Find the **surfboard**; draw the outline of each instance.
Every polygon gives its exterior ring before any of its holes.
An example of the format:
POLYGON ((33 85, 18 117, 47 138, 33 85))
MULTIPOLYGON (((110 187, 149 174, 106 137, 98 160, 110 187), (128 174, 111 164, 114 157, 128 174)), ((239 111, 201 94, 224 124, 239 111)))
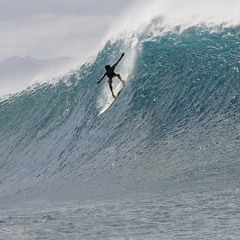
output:
POLYGON ((115 89, 114 90, 114 91, 116 98, 113 98, 112 96, 109 98, 104 106, 100 111, 98 115, 98 116, 102 114, 108 110, 109 108, 114 102, 115 101, 122 90, 124 86, 122 83, 119 83, 115 89))

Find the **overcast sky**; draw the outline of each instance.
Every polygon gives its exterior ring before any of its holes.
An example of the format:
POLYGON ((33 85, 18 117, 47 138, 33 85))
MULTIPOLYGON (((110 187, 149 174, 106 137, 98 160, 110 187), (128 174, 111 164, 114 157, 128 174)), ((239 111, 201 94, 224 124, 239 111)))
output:
MULTIPOLYGON (((180 1, 176 0, 111 0, 0 0, 0 44, 1 48, 0 55, 0 61, 13 56, 24 56, 29 55, 39 59, 48 58, 53 58, 63 56, 84 60, 86 56, 97 51, 105 34, 112 25, 120 19, 126 21, 132 25, 148 17, 148 7, 151 6, 164 13, 173 11, 178 12, 182 9, 184 17, 197 10, 203 8, 202 13, 210 12, 211 18, 220 8, 221 12, 226 11, 231 13, 230 16, 239 14, 239 0, 184 0, 180 1), (122 19, 121 15, 134 5, 135 12, 122 19), (138 16, 139 10, 142 10, 142 16, 138 16), (139 9, 141 1, 145 5, 139 9), (226 8, 231 6, 231 10, 226 8), (158 4, 152 4, 153 1, 158 4)), ((150 15, 154 12, 151 10, 150 15)))
MULTIPOLYGON (((181 24, 186 27, 203 22, 230 23, 238 26, 240 21, 239 8, 240 10, 240 0, 142 0, 0 0, 0 65, 5 65, 1 62, 13 56, 21 56, 19 57, 31 56, 38 59, 50 59, 60 57, 70 57, 79 64, 87 60, 88 57, 98 52, 108 37, 116 37, 120 31, 143 30, 155 16, 162 16, 165 21, 164 25, 166 28, 181 24)), ((14 72, 16 76, 10 78, 0 77, 0 95, 15 91, 22 89, 35 81, 35 78, 26 76, 29 70, 29 64, 25 69, 21 69, 21 72, 26 73, 22 78, 17 70, 17 66, 14 62, 10 67, 10 73, 14 72)), ((44 80, 44 78, 41 71, 40 77, 44 80)))
MULTIPOLYGON (((182 13, 183 18, 199 11, 201 15, 208 13, 212 20, 213 15, 226 12, 226 15, 235 18, 239 16, 240 0, 173 0, 127 0, 0 0, 0 44, 1 48, 0 55, 0 61, 13 56, 24 56, 29 55, 39 59, 52 58, 63 56, 70 57, 74 59, 84 60, 87 56, 98 51, 104 36, 107 32, 120 18, 122 22, 127 21, 127 27, 131 26, 153 16, 154 11, 160 11, 160 14, 176 14, 182 13), (131 8, 130 15, 121 16, 131 8), (150 13, 147 9, 152 6, 150 13), (141 3, 143 3, 143 7, 140 7, 141 3)), ((118 26, 115 31, 119 31, 118 26)))
POLYGON ((102 38, 114 21, 121 16, 126 9, 137 0, 45 0, 0 0, 0 32, 1 36, 0 41, 1 48, 0 57, 0 61, 13 56, 23 56, 30 55, 37 58, 53 58, 63 56, 80 59, 95 51, 99 48, 102 38))

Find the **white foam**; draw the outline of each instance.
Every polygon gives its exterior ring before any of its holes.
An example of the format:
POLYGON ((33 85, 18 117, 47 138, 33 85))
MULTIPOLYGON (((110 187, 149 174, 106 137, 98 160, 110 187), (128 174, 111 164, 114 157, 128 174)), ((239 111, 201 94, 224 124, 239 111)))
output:
POLYGON ((120 17, 105 36, 105 40, 111 38, 118 37, 121 32, 144 32, 154 19, 162 19, 163 26, 170 29, 179 26, 186 28, 202 24, 211 26, 215 25, 236 26, 240 24, 240 0, 183 0, 179 1, 173 0, 151 0, 145 1, 139 1, 120 17))

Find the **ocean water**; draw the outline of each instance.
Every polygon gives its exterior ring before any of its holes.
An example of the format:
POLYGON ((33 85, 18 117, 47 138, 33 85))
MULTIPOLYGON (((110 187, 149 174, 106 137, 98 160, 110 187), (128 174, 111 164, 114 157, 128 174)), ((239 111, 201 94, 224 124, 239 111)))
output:
POLYGON ((177 26, 168 31, 161 23, 161 19, 155 20, 143 31, 129 33, 108 41, 96 56, 77 69, 51 83, 44 83, 29 87, 24 91, 0 100, 0 239, 6 240, 11 239, 240 239, 240 210, 239 206, 240 158, 240 36, 239 26, 215 25, 217 26, 196 25, 183 29, 177 26), (97 116, 106 101, 111 96, 106 82, 95 84, 104 72, 103 66, 108 63, 113 64, 124 51, 125 57, 116 69, 127 82, 122 92, 106 113, 97 116))
POLYGON ((1 234, 0 239, 103 239, 189 239, 239 239, 240 220, 239 199, 239 191, 234 192, 202 193, 200 194, 192 193, 177 195, 170 197, 164 196, 157 198, 150 198, 142 200, 130 200, 100 201, 92 203, 75 203, 53 206, 49 208, 44 207, 44 210, 29 209, 22 211, 17 210, 6 213, 2 211, 1 222, 1 234))

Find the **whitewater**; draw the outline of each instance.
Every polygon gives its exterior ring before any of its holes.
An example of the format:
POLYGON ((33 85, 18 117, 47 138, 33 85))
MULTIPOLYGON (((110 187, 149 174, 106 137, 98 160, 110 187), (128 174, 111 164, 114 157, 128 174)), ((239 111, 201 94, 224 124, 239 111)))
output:
MULTIPOLYGON (((223 1, 202 2, 201 5, 195 1, 184 1, 185 6, 169 1, 154 1, 148 9, 143 1, 125 13, 126 22, 122 20, 112 27, 118 31, 109 30, 98 53, 79 67, 53 80, 32 85, 23 91, 4 97, 0 101, 0 239, 143 239, 239 239, 240 231, 240 184, 240 30, 239 3, 232 0, 227 3, 223 1), (103 115, 97 116, 111 95, 106 81, 102 81, 101 85, 95 83, 104 74, 104 64, 114 64, 123 52, 126 54, 116 69, 127 83, 113 105, 103 115), (133 14, 137 20, 128 20, 133 14)), ((119 81, 114 78, 114 89, 119 81)))

